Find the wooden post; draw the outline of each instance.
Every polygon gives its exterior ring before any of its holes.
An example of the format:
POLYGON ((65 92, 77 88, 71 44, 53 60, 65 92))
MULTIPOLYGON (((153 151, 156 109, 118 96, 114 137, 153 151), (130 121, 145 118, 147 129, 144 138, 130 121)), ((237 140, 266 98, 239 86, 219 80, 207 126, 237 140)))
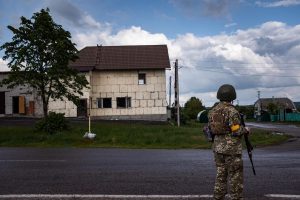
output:
POLYGON ((178 61, 176 58, 175 65, 175 104, 177 112, 177 124, 179 128, 180 126, 180 110, 179 95, 179 85, 178 70, 178 61))

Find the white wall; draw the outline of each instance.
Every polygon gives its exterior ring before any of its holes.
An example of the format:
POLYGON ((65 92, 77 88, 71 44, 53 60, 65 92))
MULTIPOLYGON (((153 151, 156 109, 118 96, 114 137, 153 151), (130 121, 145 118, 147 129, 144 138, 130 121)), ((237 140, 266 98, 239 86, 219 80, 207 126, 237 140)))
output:
MULTIPOLYGON (((86 88, 83 91, 82 99, 87 99, 88 104, 91 96, 92 103, 91 116, 130 116, 153 115, 167 115, 166 88, 166 77, 165 70, 157 69, 159 70, 142 70, 94 71, 86 74, 86 77, 89 83, 91 83, 90 89, 86 88), (131 108, 117 108, 116 101, 116 97, 131 97, 131 108), (112 108, 97 108, 97 98, 112 98, 112 108), (138 73, 146 73, 146 84, 142 85, 138 84, 138 73)), ((39 98, 34 90, 24 86, 19 86, 12 90, 5 87, 0 87, 0 91, 8 91, 5 93, 6 99, 6 114, 12 114, 12 96, 25 96, 27 108, 29 105, 29 101, 35 101, 35 116, 42 116, 42 105, 40 97, 39 98)), ((66 99, 62 100, 49 100, 49 111, 60 113, 65 113, 65 117, 77 117, 77 106, 66 99)), ((4 78, 6 75, 0 73, 0 80, 4 78)))
MULTIPOLYGON (((29 102, 30 101, 34 101, 34 107, 35 107, 34 111, 35 111, 33 115, 29 115, 32 116, 41 117, 42 115, 42 106, 40 97, 37 95, 35 90, 26 86, 17 86, 11 89, 12 88, 7 88, 7 86, 2 86, 0 89, 1 92, 5 92, 5 115, 12 115, 13 113, 13 97, 16 96, 24 96, 25 98, 25 102, 26 112, 25 114, 21 114, 21 116, 28 116, 29 102)), ((1 81, 5 78, 7 78, 8 74, 0 74, 0 81, 1 81)))
POLYGON ((92 101, 92 107, 91 116, 102 116, 135 115, 165 115, 167 112, 166 105, 167 107, 166 98, 166 85, 165 70, 158 69, 160 70, 135 70, 113 71, 94 71, 92 77, 92 89, 91 93, 92 101), (116 97, 131 97, 131 108, 117 108, 116 104, 116 97), (97 108, 97 98, 112 98, 112 108, 97 108), (138 76, 139 72, 146 74, 146 84, 142 85, 138 85, 138 76))
MULTIPOLYGON (((64 113, 65 115, 65 117, 77 117, 77 107, 73 102, 69 101, 68 101, 65 97, 63 101, 58 99, 55 100, 51 99, 49 101, 49 105, 48 110, 53 112, 60 113, 64 113)), ((83 96, 80 98, 85 99, 89 99, 90 95, 90 89, 86 88, 84 88, 82 92, 83 92, 83 96)), ((85 76, 88 82, 90 83, 90 77, 89 73, 86 73, 85 76)), ((89 86, 90 88, 90 85, 89 86)))

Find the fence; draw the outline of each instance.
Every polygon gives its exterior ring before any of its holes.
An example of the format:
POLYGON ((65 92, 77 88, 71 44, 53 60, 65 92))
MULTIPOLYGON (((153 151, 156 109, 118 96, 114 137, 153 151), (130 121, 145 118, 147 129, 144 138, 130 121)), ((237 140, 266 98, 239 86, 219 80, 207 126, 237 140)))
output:
POLYGON ((270 115, 271 120, 272 122, 277 121, 300 121, 300 113, 285 113, 285 115, 270 115))
POLYGON ((285 121, 300 121, 300 113, 287 113, 286 116, 285 121))

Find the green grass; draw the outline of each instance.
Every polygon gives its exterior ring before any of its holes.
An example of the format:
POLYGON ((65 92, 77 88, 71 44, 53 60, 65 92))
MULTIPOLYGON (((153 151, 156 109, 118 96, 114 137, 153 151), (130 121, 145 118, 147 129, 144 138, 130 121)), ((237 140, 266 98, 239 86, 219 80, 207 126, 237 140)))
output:
MULTIPOLYGON (((202 131, 203 124, 193 123, 179 127, 168 124, 155 125, 151 124, 112 122, 93 122, 92 127, 92 132, 98 134, 94 140, 84 139, 83 135, 87 130, 87 123, 71 123, 71 129, 52 135, 35 131, 34 128, 26 126, 0 126, 0 146, 4 147, 106 147, 137 148, 160 148, 169 149, 190 148, 194 149, 211 147, 211 143, 207 142, 204 137, 202 131)), ((254 130, 250 138, 250 139, 254 146, 263 146, 281 143, 282 142, 288 139, 288 136, 282 135, 273 135, 266 131, 258 130, 254 130)))
POLYGON ((283 135, 273 134, 271 132, 259 129, 251 129, 252 132, 249 138, 254 147, 260 147, 272 145, 278 144, 282 143, 292 137, 292 136, 287 135, 283 135))

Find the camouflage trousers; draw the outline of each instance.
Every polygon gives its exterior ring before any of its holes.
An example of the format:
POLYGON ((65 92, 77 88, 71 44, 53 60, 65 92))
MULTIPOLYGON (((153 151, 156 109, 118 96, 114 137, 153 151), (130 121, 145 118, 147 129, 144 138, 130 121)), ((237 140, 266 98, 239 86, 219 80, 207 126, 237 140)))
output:
POLYGON ((230 194, 232 200, 238 200, 243 199, 243 164, 242 155, 228 155, 217 153, 215 153, 215 160, 217 172, 215 183, 214 192, 214 199, 217 200, 221 200, 225 199, 225 195, 227 194, 227 182, 229 182, 230 194))

